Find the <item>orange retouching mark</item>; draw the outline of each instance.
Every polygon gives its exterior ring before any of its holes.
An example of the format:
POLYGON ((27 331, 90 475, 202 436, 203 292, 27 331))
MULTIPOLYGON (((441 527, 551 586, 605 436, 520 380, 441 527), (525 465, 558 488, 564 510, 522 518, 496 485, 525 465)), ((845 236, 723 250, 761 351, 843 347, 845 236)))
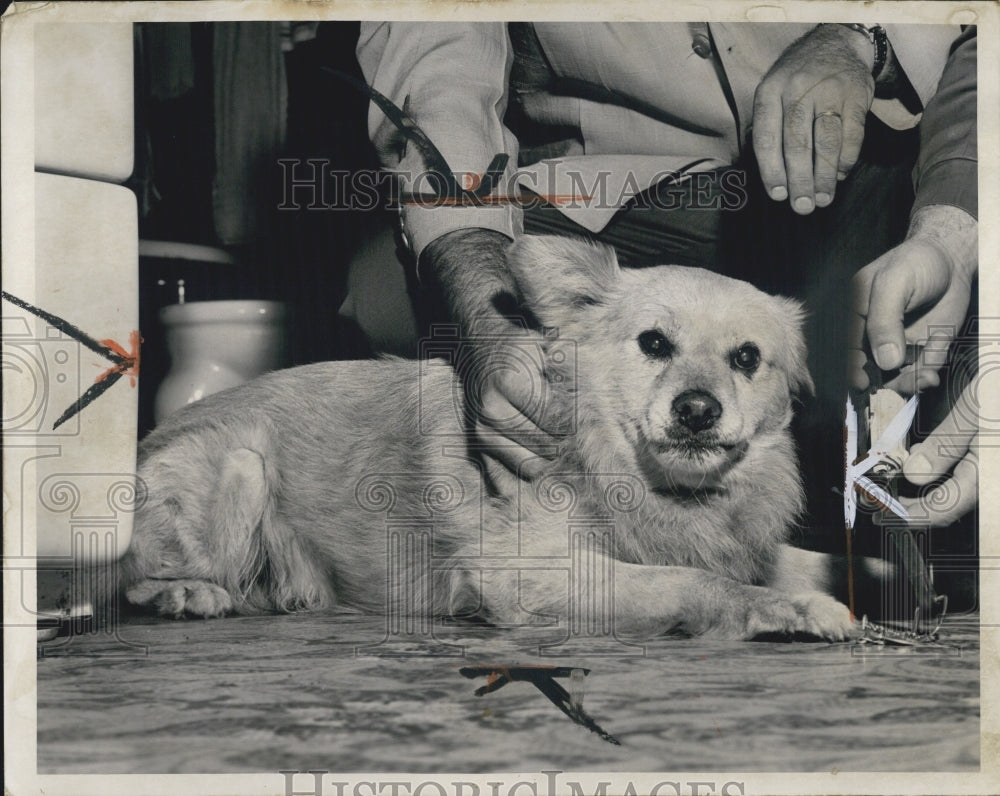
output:
POLYGON ((116 341, 108 340, 99 342, 73 324, 62 318, 18 298, 4 291, 0 291, 3 299, 43 320, 64 335, 77 341, 92 351, 112 361, 115 365, 99 376, 87 390, 62 413, 52 426, 54 430, 76 415, 115 384, 122 375, 128 374, 134 388, 139 368, 139 349, 142 341, 137 329, 130 334, 131 352, 126 352, 116 341))
POLYGON ((490 206, 530 204, 541 200, 549 204, 557 206, 577 202, 585 202, 593 199, 593 195, 555 194, 548 195, 516 196, 492 195, 472 198, 460 197, 442 197, 434 196, 405 198, 402 204, 434 207, 443 206, 490 206))
POLYGON ((848 604, 851 621, 856 621, 855 607, 852 544, 852 537, 853 533, 850 524, 846 524, 846 548, 847 570, 848 604))
POLYGON ((114 374, 125 375, 129 376, 131 386, 135 388, 140 366, 140 351, 143 340, 138 330, 133 330, 129 336, 130 351, 126 351, 120 344, 111 339, 100 340, 101 344, 106 346, 121 358, 117 363, 96 377, 95 383, 100 383, 114 374))

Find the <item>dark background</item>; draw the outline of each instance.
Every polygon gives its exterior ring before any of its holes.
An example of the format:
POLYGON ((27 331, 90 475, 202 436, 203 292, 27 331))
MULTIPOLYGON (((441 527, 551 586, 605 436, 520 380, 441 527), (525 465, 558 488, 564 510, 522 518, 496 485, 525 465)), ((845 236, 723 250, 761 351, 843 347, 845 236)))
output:
MULTIPOLYGON (((213 99, 212 23, 190 23, 195 86, 181 96, 154 100, 148 89, 149 54, 142 49, 143 25, 137 25, 136 96, 137 119, 136 172, 131 183, 140 198, 140 239, 194 243, 227 249, 239 265, 192 264, 174 260, 144 260, 140 272, 143 373, 140 389, 140 437, 152 427, 152 398, 169 364, 158 319, 159 308, 177 302, 177 279, 184 279, 187 301, 258 298, 287 302, 288 310, 286 365, 370 355, 365 339, 351 322, 338 317, 337 310, 346 295, 346 268, 355 249, 374 227, 387 224, 386 210, 349 210, 350 195, 336 196, 334 209, 306 207, 306 193, 297 193, 299 209, 279 209, 283 199, 283 170, 275 159, 261 167, 256 226, 250 241, 226 246, 216 236, 211 193, 215 171, 215 111, 213 99)), ((378 167, 366 132, 367 97, 323 70, 323 66, 362 77, 354 52, 359 30, 358 22, 320 23, 313 40, 301 42, 283 56, 287 79, 287 135, 279 157, 302 160, 328 159, 330 169, 350 171, 378 167)))

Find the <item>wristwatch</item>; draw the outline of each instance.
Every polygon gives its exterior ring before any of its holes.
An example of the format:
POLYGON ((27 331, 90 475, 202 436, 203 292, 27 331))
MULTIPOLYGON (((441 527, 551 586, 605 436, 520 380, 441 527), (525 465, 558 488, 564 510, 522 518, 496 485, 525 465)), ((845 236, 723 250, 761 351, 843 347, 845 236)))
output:
POLYGON ((865 35, 873 45, 875 54, 872 70, 872 76, 876 81, 885 66, 888 54, 888 40, 884 28, 880 25, 868 26, 858 23, 836 23, 865 35))

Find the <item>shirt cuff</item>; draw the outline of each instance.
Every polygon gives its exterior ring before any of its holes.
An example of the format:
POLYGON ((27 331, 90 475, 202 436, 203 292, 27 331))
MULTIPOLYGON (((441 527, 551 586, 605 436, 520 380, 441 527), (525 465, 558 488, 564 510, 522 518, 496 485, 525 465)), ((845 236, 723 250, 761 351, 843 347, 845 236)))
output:
POLYGON ((978 220, 978 163, 974 160, 962 158, 952 158, 935 164, 921 177, 911 214, 915 213, 919 208, 932 205, 948 205, 958 207, 978 220))
POLYGON ((511 205, 498 205, 486 207, 458 207, 450 206, 430 207, 408 206, 404 208, 402 216, 402 233, 418 263, 424 248, 439 237, 456 230, 477 228, 498 232, 513 240, 523 232, 522 210, 511 205))

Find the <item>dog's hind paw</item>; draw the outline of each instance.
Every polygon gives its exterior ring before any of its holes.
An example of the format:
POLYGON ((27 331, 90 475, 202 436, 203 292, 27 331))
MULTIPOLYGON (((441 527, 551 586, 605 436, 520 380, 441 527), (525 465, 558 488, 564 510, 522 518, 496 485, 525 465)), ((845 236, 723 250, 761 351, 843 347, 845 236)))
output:
POLYGON ((127 589, 126 597, 131 604, 154 607, 160 615, 179 618, 187 614, 206 618, 222 616, 232 610, 232 599, 225 589, 210 582, 198 580, 162 580, 151 579, 142 581, 127 589))

